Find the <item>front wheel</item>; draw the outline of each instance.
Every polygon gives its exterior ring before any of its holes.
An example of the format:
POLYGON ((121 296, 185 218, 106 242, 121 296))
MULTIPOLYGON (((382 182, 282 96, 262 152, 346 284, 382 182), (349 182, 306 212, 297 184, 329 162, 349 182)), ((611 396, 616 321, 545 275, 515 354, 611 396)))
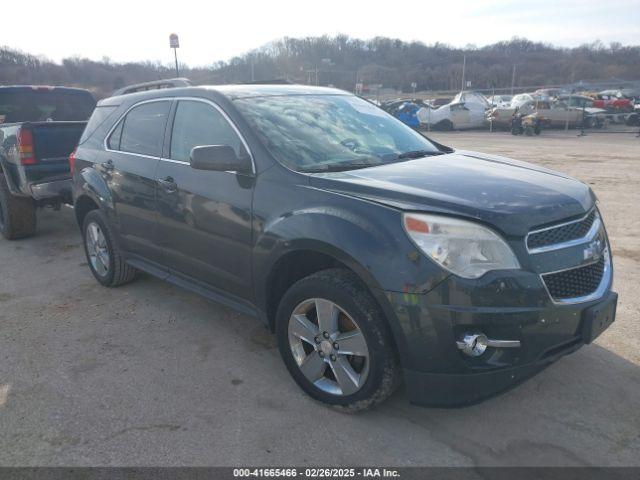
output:
POLYGON ((353 273, 343 269, 328 269, 314 274, 295 283, 284 295, 277 312, 277 332, 279 349, 288 370, 300 387, 313 398, 322 402, 347 411, 359 411, 370 407, 386 399, 399 385, 401 376, 399 364, 390 333, 380 309, 361 281, 353 273))

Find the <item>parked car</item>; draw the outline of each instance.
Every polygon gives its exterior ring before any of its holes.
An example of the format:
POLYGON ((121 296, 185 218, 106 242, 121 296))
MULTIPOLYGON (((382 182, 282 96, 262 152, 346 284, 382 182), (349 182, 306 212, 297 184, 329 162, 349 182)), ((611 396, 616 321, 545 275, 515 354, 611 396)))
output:
POLYGON ((412 128, 417 129, 421 126, 417 113, 421 108, 430 107, 424 100, 418 99, 398 99, 382 104, 381 108, 412 128))
POLYGON ((449 104, 436 108, 427 105, 418 110, 416 114, 420 124, 421 128, 429 128, 435 130, 457 130, 479 128, 485 127, 485 112, 489 105, 485 97, 474 92, 460 92, 449 104))
POLYGON ((619 92, 614 95, 609 91, 605 91, 594 95, 593 107, 605 109, 613 113, 631 113, 634 109, 634 102, 632 99, 626 98, 619 92))
POLYGON ((511 101, 513 97, 512 95, 494 95, 487 98, 488 102, 491 107, 505 107, 509 106, 511 101))
POLYGON ((583 113, 578 119, 578 123, 586 128, 602 128, 606 123, 607 118, 605 109, 593 107, 595 103, 593 99, 587 96, 573 95, 560 96, 558 99, 559 104, 567 107, 572 110, 576 110, 583 113))
POLYGON ((565 95, 571 93, 566 90, 562 88, 542 88, 544 89, 539 89, 533 92, 533 96, 540 97, 550 100, 557 98, 560 96, 565 95))
POLYGON ((261 319, 276 334, 283 361, 297 384, 314 399, 349 410, 364 409, 388 397, 404 377, 410 401, 421 404, 464 404, 482 399, 528 378, 553 361, 593 341, 614 320, 617 295, 612 290, 612 261, 607 235, 591 189, 579 181, 544 168, 496 156, 453 149, 431 141, 368 102, 338 89, 302 86, 232 85, 166 89, 113 97, 100 101, 93 116, 104 120, 81 141, 72 160, 76 217, 82 232, 89 268, 98 283, 112 288, 134 280, 137 270, 146 272, 261 319))
POLYGON ((581 108, 577 108, 571 107, 562 101, 551 101, 546 99, 527 95, 519 98, 516 96, 509 107, 495 107, 487 112, 487 119, 492 122, 494 127, 510 127, 514 113, 527 115, 537 113, 540 117, 544 119, 545 125, 552 128, 563 128, 568 124, 569 127, 575 127, 582 124, 583 118, 583 113, 581 108))
POLYGON ((36 229, 36 208, 46 206, 59 207, 62 202, 71 202, 71 180, 68 157, 76 145, 95 106, 95 100, 89 91, 75 88, 35 86, 0 87, 0 232, 6 239, 17 239, 32 235, 36 229))

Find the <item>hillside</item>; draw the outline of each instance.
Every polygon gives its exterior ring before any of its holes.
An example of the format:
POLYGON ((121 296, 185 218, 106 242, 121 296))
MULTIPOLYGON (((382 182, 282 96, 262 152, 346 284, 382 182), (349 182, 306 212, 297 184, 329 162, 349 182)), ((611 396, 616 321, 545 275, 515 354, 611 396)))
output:
MULTIPOLYGON (((477 89, 510 87, 514 65, 516 86, 549 85, 564 84, 587 78, 592 80, 616 78, 632 80, 640 78, 640 46, 606 45, 598 42, 574 48, 562 48, 518 38, 483 47, 466 46, 463 50, 438 43, 430 45, 381 37, 367 40, 338 36, 334 37, 287 38, 273 42, 246 54, 202 68, 182 68, 181 75, 189 77, 196 83, 237 83, 282 78, 297 82, 326 85, 330 84, 353 91, 357 81, 367 85, 376 84, 409 92, 413 81, 417 83, 417 90, 457 90, 461 87, 462 58, 466 56, 466 79, 477 89)), ((82 86, 93 89, 100 97, 124 85, 174 76, 172 66, 155 63, 115 63, 106 58, 101 61, 73 57, 58 63, 4 46, 0 51, 0 84, 49 84, 82 86)))

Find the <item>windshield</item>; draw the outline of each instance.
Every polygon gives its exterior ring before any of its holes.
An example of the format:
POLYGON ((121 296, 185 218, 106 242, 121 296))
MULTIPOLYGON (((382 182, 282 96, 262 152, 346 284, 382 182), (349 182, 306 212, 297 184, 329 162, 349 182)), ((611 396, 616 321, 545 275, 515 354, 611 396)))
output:
POLYGON ((358 97, 347 95, 293 95, 246 98, 235 100, 235 105, 255 130, 263 143, 277 160, 293 170, 310 172, 369 167, 401 160, 442 153, 424 137, 374 105, 358 97))

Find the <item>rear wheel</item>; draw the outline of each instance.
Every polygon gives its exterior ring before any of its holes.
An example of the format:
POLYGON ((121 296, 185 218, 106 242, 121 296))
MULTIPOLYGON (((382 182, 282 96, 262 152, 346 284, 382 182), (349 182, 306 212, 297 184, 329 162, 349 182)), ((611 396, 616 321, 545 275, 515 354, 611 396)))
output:
POLYGON ((27 237, 33 235, 36 230, 36 209, 32 198, 26 197, 19 197, 12 195, 9 189, 4 175, 0 172, 0 231, 5 238, 9 240, 13 240, 27 237))
POLYGON ((277 333, 280 352, 291 375, 301 388, 313 398, 327 404, 349 411, 356 411, 365 409, 384 400, 396 389, 400 381, 400 367, 391 337, 380 309, 359 279, 351 272, 341 269, 330 269, 316 273, 297 282, 287 291, 280 304, 277 315, 277 333))
POLYGON ((91 271, 94 276, 102 285, 112 287, 124 284, 134 280, 136 273, 136 269, 127 264, 124 260, 121 252, 115 242, 111 231, 103 214, 100 210, 92 210, 85 217, 83 224, 83 235, 86 257, 91 271))

